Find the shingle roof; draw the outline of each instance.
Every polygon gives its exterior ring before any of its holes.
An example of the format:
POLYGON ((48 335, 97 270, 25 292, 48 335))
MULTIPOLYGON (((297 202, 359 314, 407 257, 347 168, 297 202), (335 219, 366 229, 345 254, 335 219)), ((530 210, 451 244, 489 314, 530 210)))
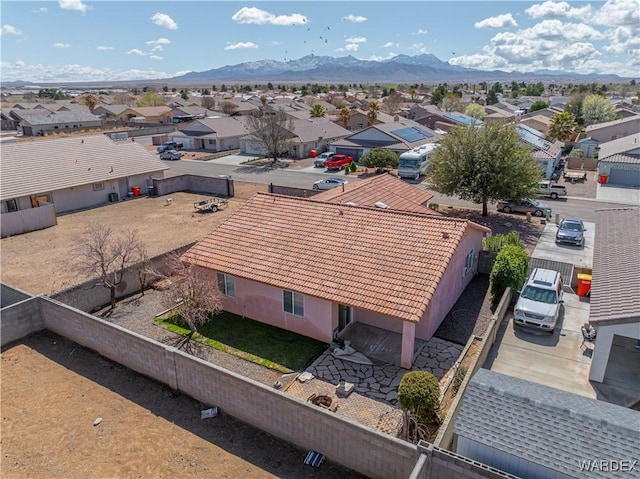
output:
POLYGON ((103 135, 81 137, 11 143, 0 142, 1 161, 0 190, 0 200, 8 199, 119 178, 169 169, 164 163, 138 143, 126 142, 116 142, 103 135))
MULTIPOLYGON (((640 431, 638 427, 639 413, 623 407, 581 396, 484 369, 480 369, 471 380, 465 393, 454 429, 454 433, 490 447, 541 465, 571 477, 590 478, 613 478, 611 471, 580 471, 578 460, 637 459, 640 455, 640 431)), ((636 472, 629 474, 625 472, 620 477, 640 477, 640 469, 636 468, 636 472)))
POLYGON ((610 209, 596 210, 596 225, 593 262, 593 275, 590 302, 590 321, 594 323, 605 323, 612 324, 630 322, 640 322, 640 208, 628 208, 624 209, 610 209))
POLYGON ((23 122, 33 126, 40 125, 47 125, 59 123, 88 122, 97 122, 102 121, 100 117, 87 111, 77 110, 72 111, 59 111, 45 115, 38 115, 30 116, 23 120, 23 122))
POLYGON ((640 153, 640 132, 637 133, 606 142, 601 143, 600 146, 599 158, 602 160, 619 153, 640 153))
POLYGON ((638 122, 640 121, 640 115, 636 115, 621 119, 612 120, 612 121, 593 124, 586 127, 585 130, 588 133, 593 132, 591 131, 597 130, 615 125, 638 122))
POLYGON ((405 182, 390 174, 376 176, 363 180, 346 184, 344 191, 340 188, 334 188, 315 195, 312 199, 344 204, 349 202, 359 206, 375 207, 375 203, 381 202, 387 205, 390 209, 420 213, 437 214, 426 206, 428 201, 434 196, 430 193, 405 182))
POLYGON ((610 163, 631 164, 640 164, 640 154, 615 154, 601 159, 598 163, 610 163))
POLYGON ((414 322, 421 319, 456 249, 469 227, 483 228, 468 221, 437 216, 351 206, 291 197, 258 193, 211 233, 183 255, 183 259, 190 263, 239 277, 335 302, 349 305, 414 322))

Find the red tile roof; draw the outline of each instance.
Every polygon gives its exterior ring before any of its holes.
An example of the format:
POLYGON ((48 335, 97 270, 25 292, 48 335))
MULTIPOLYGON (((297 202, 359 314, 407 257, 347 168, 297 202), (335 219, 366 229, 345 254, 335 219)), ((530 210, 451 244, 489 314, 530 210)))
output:
POLYGON ((234 214, 183 255, 186 262, 265 284, 415 322, 421 319, 456 249, 468 228, 489 229, 468 221, 438 216, 335 204, 308 199, 258 193, 234 214))
POLYGON ((375 207, 375 203, 380 202, 385 204, 391 209, 418 213, 439 214, 427 208, 427 202, 434 196, 426 191, 405 182, 390 174, 383 174, 359 181, 352 181, 345 185, 343 191, 341 187, 330 189, 314 196, 313 199, 337 203, 354 203, 358 206, 364 206, 375 207))

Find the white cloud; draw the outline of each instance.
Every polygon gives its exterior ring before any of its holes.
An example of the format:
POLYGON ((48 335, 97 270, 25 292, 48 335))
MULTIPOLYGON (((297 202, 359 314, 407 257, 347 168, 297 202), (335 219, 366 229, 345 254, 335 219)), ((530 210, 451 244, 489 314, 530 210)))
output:
POLYGON ((171 41, 166 38, 158 38, 157 40, 153 40, 149 41, 146 42, 147 45, 166 45, 171 43, 171 41))
POLYGON ((86 5, 80 0, 59 0, 59 8, 67 10, 79 11, 84 14, 88 10, 92 8, 92 7, 86 5))
POLYGON ((98 46, 96 49, 100 51, 105 51, 114 50, 114 47, 108 46, 98 46))
POLYGON ((154 24, 171 30, 178 30, 178 25, 169 15, 162 13, 156 12, 150 19, 154 24))
POLYGON ((144 52, 138 49, 132 49, 128 51, 127 50, 126 54, 133 55, 137 55, 142 56, 146 55, 144 52))
POLYGON ((149 58, 155 60, 162 60, 163 58, 163 57, 156 55, 150 55, 149 58))
POLYGON ((20 36, 24 33, 23 32, 17 28, 11 25, 7 24, 6 24, 1 27, 0 34, 2 36, 9 35, 20 36))
POLYGON ((428 30, 418 29, 417 32, 414 33, 414 35, 424 35, 428 34, 428 30))
POLYGON ((254 49, 258 48, 258 45, 257 45, 252 42, 238 42, 233 44, 229 43, 224 47, 224 50, 229 50, 248 49, 254 49))
POLYGON ((589 5, 582 7, 572 7, 566 2, 560 2, 546 1, 541 4, 536 4, 526 9, 524 12, 533 18, 553 18, 566 17, 587 19, 591 14, 593 8, 589 5))
POLYGON ((362 23, 367 21, 367 18, 363 16, 349 14, 346 16, 342 17, 343 22, 344 21, 348 21, 354 23, 362 23))
POLYGON ((351 44, 347 44, 343 47, 337 48, 335 51, 341 52, 345 51, 354 52, 359 50, 359 44, 355 43, 349 43, 351 44))
POLYGON ((351 43, 363 43, 367 42, 367 41, 366 37, 352 37, 345 39, 346 42, 351 43))
POLYGON ((514 19, 510 13, 504 14, 487 18, 474 24, 476 29, 485 28, 495 28, 516 27, 517 23, 514 19))
POLYGON ((280 44, 280 43, 276 41, 272 41, 271 44, 273 46, 279 46, 280 44))
POLYGON ((640 27, 640 9, 637 0, 608 0, 593 18, 594 23, 611 27, 624 26, 635 27, 636 29, 640 27))
POLYGON ((31 11, 34 13, 46 13, 48 12, 48 8, 46 7, 41 7, 39 8, 31 11))
POLYGON ((382 47, 384 48, 399 47, 399 43, 390 42, 386 42, 382 47))
POLYGON ((69 65, 45 65, 41 64, 27 65, 22 60, 12 64, 2 63, 2 81, 25 80, 36 82, 59 82, 78 81, 133 80, 170 78, 189 72, 160 72, 151 68, 146 70, 137 69, 127 70, 115 70, 107 68, 94 68, 89 66, 73 64, 69 65))
POLYGON ((65 43, 61 42, 58 42, 53 44, 53 46, 56 48, 64 49, 65 48, 69 48, 70 46, 70 44, 65 43))
POLYGON ((156 45, 149 51, 154 52, 162 51, 164 50, 162 46, 163 45, 156 45))
POLYGON ((304 16, 296 13, 288 15, 275 15, 272 13, 253 7, 243 7, 232 16, 232 20, 241 24, 256 24, 261 25, 266 24, 271 25, 284 26, 305 25, 309 20, 304 16))
POLYGON ((415 51, 416 54, 421 54, 429 52, 423 43, 415 43, 408 47, 409 50, 415 51))
POLYGON ((390 59, 396 56, 397 56, 397 54, 392 52, 389 52, 389 53, 383 56, 375 55, 370 56, 367 60, 374 61, 382 61, 390 59))
POLYGON ((580 23, 564 23, 559 20, 545 20, 527 29, 518 32, 525 38, 534 40, 539 39, 553 39, 570 41, 577 40, 600 40, 605 38, 605 35, 590 26, 580 23))

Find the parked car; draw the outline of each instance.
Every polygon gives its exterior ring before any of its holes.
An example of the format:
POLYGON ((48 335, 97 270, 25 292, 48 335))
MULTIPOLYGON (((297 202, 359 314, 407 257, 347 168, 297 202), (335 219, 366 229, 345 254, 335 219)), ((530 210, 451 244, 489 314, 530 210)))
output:
POLYGON ((561 305, 563 301, 563 282, 560 272, 541 268, 537 268, 532 271, 521 292, 514 308, 514 323, 521 326, 531 327, 553 333, 559 317, 561 305))
POLYGON ((179 151, 173 149, 171 150, 167 150, 160 153, 160 159, 163 160, 180 160, 180 159, 182 155, 179 151))
POLYGON ((325 161, 324 166, 329 170, 339 170, 343 169, 349 165, 353 162, 352 156, 341 154, 336 154, 330 159, 325 161))
POLYGON ((179 142, 171 141, 169 141, 157 146, 157 153, 161 153, 168 150, 178 150, 183 148, 183 143, 179 142))
POLYGON ((560 196, 567 196, 567 191, 564 185, 557 184, 550 181, 542 181, 538 183, 538 189, 537 194, 543 196, 547 196, 552 199, 556 199, 560 196))
POLYGON ((497 210, 506 213, 517 212, 530 213, 537 217, 541 217, 547 215, 551 215, 552 210, 550 206, 538 202, 532 199, 523 199, 519 201, 503 200, 497 201, 497 210))
POLYGON ((555 242, 579 246, 583 247, 585 243, 584 234, 585 228, 582 220, 570 218, 566 218, 561 220, 557 227, 555 242))
POLYGON ((342 178, 335 177, 332 177, 314 182, 313 187, 314 190, 326 190, 334 188, 348 183, 348 181, 342 178))
POLYGON ((326 161, 332 159, 335 154, 336 153, 329 152, 325 152, 318 156, 314 161, 314 167, 324 167, 326 161))

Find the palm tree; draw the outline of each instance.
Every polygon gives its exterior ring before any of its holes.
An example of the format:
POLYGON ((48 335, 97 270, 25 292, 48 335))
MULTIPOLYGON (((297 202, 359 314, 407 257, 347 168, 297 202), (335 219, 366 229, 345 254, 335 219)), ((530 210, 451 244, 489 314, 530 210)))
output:
POLYGON ((322 105, 318 104, 313 104, 310 111, 310 115, 312 118, 316 118, 325 117, 326 115, 326 110, 322 105))
POLYGON ((346 107, 345 107, 340 110, 339 115, 339 120, 345 129, 348 129, 351 113, 350 109, 346 107))
POLYGON ((88 108, 91 113, 93 113, 95 109, 99 102, 99 100, 97 96, 93 94, 90 93, 85 96, 83 100, 84 103, 88 108))
POLYGON ((549 135, 552 137, 562 141, 569 140, 575 133, 577 124, 574 116, 569 112, 564 112, 557 114, 552 118, 549 130, 549 135))
POLYGON ((371 101, 368 105, 368 114, 367 112, 368 124, 369 126, 373 125, 376 123, 379 111, 379 106, 377 102, 375 101, 371 101))

